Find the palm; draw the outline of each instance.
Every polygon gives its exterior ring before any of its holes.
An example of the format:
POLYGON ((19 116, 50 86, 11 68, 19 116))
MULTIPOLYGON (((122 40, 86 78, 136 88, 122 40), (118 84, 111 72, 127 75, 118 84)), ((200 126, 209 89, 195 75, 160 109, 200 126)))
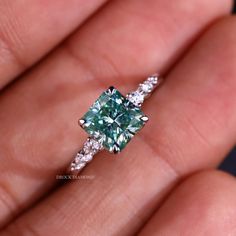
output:
POLYGON ((228 14, 230 10, 230 1, 187 1, 141 0, 111 1, 98 10, 105 0, 84 1, 80 0, 66 1, 9 1, 0 2, 1 36, 0 85, 3 89, 0 98, 0 124, 1 136, 0 223, 3 228, 0 235, 131 235, 138 232, 143 235, 235 235, 235 180, 227 175, 213 171, 201 171, 216 167, 235 142, 236 97, 235 99, 236 22, 234 18, 220 19, 212 27, 208 26, 218 18, 228 14), (114 85, 125 93, 134 88, 141 78, 156 71, 167 74, 165 82, 145 106, 145 113, 150 116, 150 122, 119 156, 114 158, 107 154, 101 153, 81 174, 94 176, 93 180, 72 181, 56 188, 56 174, 62 173, 87 135, 77 127, 76 121, 87 109, 100 93, 110 85, 114 85), (75 30, 74 34, 67 39, 37 65, 29 70, 30 65, 37 61, 70 33, 75 30), (16 81, 9 86, 5 87, 12 79, 18 77, 16 81), (81 25, 96 10, 96 14, 81 25), (203 35, 199 36, 204 29, 208 29, 203 35), (22 77, 18 75, 28 69, 22 77))

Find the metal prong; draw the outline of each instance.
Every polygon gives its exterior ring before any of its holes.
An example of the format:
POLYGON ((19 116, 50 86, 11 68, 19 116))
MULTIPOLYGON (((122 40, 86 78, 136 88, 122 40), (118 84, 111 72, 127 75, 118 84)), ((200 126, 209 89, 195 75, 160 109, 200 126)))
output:
POLYGON ((115 154, 116 154, 120 153, 120 149, 118 145, 116 144, 114 144, 112 152, 115 154))
POLYGON ((79 119, 79 125, 83 128, 86 121, 83 119, 79 119))
POLYGON ((113 93, 115 89, 112 85, 111 87, 109 87, 107 91, 109 92, 107 93, 113 94, 113 93))
POLYGON ((143 116, 140 118, 143 122, 146 122, 150 119, 146 116, 143 116))

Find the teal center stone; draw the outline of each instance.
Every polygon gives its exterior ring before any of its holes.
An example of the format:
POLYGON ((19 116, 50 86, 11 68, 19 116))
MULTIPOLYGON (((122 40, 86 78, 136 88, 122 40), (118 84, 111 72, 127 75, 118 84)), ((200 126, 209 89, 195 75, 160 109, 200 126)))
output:
POLYGON ((83 127, 89 135, 98 139, 102 141, 104 148, 111 152, 120 152, 127 144, 136 133, 145 125, 145 121, 141 119, 145 116, 141 110, 141 109, 135 106, 119 92, 119 91, 112 87, 110 88, 101 94, 101 95, 90 108, 89 110, 83 117, 84 122, 83 127))

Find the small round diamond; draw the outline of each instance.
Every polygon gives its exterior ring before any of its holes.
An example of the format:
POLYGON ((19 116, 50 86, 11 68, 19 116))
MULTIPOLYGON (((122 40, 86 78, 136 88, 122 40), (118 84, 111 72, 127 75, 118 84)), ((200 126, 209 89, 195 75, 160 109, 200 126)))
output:
POLYGON ((77 164, 74 166, 74 170, 78 170, 77 171, 82 169, 86 164, 85 162, 80 162, 82 163, 77 164))
POLYGON ((91 153, 95 153, 99 151, 102 147, 100 143, 96 140, 91 138, 87 138, 89 139, 85 142, 84 147, 84 152, 87 154, 91 153))
POLYGON ((81 157, 80 161, 83 162, 88 162, 92 160, 93 156, 91 153, 90 154, 86 154, 81 157))
POLYGON ((149 93, 153 88, 153 84, 149 83, 144 83, 140 85, 140 89, 145 93, 149 93))
POLYGON ((127 98, 128 98, 130 102, 131 102, 136 106, 140 106, 144 101, 144 95, 141 93, 137 91, 134 92, 129 94, 127 98))
POLYGON ((83 154, 79 153, 78 153, 75 158, 75 162, 76 164, 80 163, 81 159, 83 156, 83 154))
POLYGON ((71 168, 70 166, 71 171, 78 171, 82 169, 86 164, 87 163, 83 162, 78 163, 72 162, 71 164, 71 168))
POLYGON ((153 75, 153 76, 148 77, 147 81, 152 83, 153 84, 157 84, 158 80, 158 76, 157 75, 153 75))
POLYGON ((101 144, 96 140, 92 139, 90 140, 91 144, 91 147, 92 149, 97 151, 98 150, 101 148, 101 144))

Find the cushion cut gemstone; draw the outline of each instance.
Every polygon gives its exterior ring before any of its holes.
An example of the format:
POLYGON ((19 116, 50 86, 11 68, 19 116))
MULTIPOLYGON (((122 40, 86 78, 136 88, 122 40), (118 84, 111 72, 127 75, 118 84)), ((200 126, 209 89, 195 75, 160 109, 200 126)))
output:
POLYGON ((120 93, 119 91, 112 87, 104 92, 100 96, 91 107, 88 112, 84 115, 82 119, 84 122, 82 126, 86 131, 90 135, 102 141, 104 148, 111 152, 120 152, 127 144, 136 133, 145 125, 146 117, 141 110, 141 109, 135 106, 120 93))

